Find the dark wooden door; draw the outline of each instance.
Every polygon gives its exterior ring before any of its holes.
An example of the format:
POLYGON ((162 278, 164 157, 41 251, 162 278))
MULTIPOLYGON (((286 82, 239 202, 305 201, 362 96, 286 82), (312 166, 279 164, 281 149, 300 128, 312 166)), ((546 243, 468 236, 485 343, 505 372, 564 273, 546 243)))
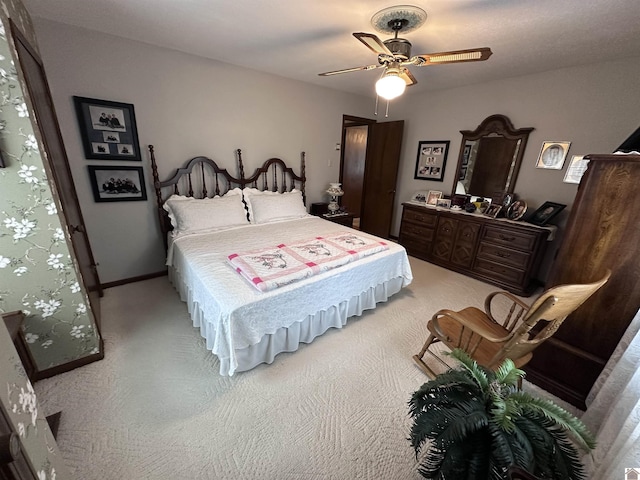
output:
POLYGON ((354 126, 345 126, 343 130, 343 155, 341 173, 341 179, 343 191, 345 192, 341 199, 341 204, 348 212, 352 213, 357 217, 361 216, 366 156, 368 133, 368 125, 356 125, 354 126))
POLYGON ((363 198, 363 206, 361 214, 360 229, 367 232, 387 239, 390 234, 396 188, 397 176, 403 131, 404 121, 387 122, 371 124, 369 128, 363 198))
POLYGON ((34 127, 39 129, 44 146, 43 162, 49 176, 53 178, 62 206, 62 213, 71 235, 72 247, 79 267, 83 282, 88 291, 92 310, 98 327, 100 322, 99 297, 103 294, 86 230, 58 123, 43 65, 36 51, 31 46, 11 21, 11 29, 24 78, 35 114, 37 123, 34 127))

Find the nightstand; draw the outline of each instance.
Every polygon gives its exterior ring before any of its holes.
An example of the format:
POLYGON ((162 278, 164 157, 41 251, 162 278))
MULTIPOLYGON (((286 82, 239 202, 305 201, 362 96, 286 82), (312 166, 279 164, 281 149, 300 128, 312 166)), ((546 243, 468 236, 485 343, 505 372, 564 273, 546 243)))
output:
POLYGON ((352 228, 353 226, 353 222, 355 215, 351 213, 345 212, 344 213, 334 214, 324 214, 320 215, 321 218, 352 228))

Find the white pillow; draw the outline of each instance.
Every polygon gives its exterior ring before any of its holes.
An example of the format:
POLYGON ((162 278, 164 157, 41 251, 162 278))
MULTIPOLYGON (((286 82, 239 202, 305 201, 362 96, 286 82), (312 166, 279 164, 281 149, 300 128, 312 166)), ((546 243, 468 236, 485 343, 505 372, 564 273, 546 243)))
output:
POLYGON ((292 191, 283 194, 249 195, 249 199, 248 203, 251 222, 257 224, 261 224, 279 220, 301 218, 308 215, 302 199, 302 193, 299 191, 292 191))
POLYGON ((213 198, 199 199, 174 195, 167 199, 163 207, 169 214, 175 233, 192 233, 229 228, 248 224, 245 208, 240 193, 240 188, 236 191, 232 190, 222 197, 217 196, 213 198))
POLYGON ((283 193, 270 191, 262 191, 255 188, 246 188, 242 190, 243 198, 249 217, 249 221, 254 224, 254 217, 252 203, 252 199, 257 197, 264 196, 277 196, 295 194, 301 194, 301 192, 295 188, 288 192, 283 193))

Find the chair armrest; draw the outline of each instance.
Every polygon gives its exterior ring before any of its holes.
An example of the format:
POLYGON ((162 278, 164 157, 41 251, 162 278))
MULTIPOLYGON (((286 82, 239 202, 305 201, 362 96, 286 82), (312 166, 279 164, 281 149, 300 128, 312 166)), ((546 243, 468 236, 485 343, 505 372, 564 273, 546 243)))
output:
POLYGON ((440 338, 447 338, 447 336, 442 330, 439 324, 439 317, 448 317, 459 323, 464 327, 472 331, 478 335, 491 342, 496 343, 504 342, 509 339, 510 334, 503 337, 497 337, 490 329, 463 316, 458 312, 446 309, 442 309, 435 313, 431 320, 433 327, 440 338))
POLYGON ((497 291, 488 295, 485 300, 485 311, 489 318, 495 322, 505 326, 504 324, 510 319, 511 313, 509 315, 504 323, 503 323, 496 319, 491 309, 491 305, 494 298, 500 295, 506 297, 509 301, 513 302, 512 309, 517 305, 523 310, 521 315, 525 315, 529 310, 530 306, 512 294, 508 292, 504 291, 497 291))

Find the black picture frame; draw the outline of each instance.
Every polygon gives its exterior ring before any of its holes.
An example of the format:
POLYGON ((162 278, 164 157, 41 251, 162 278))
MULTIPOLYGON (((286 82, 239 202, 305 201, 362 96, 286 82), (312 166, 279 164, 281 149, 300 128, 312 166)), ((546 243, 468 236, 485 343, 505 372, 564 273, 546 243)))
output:
POLYGON ((73 96, 85 157, 92 160, 108 160, 141 161, 141 154, 138 137, 134 106, 130 104, 90 98, 73 96))
POLYGON ((442 182, 443 180, 450 141, 419 141, 414 179, 437 181, 442 182))
POLYGON ((566 205, 548 201, 543 204, 526 219, 527 222, 535 225, 542 226, 546 224, 566 207, 566 205))
POLYGON ((92 165, 88 167, 90 180, 95 202, 143 201, 147 200, 146 189, 142 167, 126 166, 107 166, 103 165, 99 166, 92 165))

